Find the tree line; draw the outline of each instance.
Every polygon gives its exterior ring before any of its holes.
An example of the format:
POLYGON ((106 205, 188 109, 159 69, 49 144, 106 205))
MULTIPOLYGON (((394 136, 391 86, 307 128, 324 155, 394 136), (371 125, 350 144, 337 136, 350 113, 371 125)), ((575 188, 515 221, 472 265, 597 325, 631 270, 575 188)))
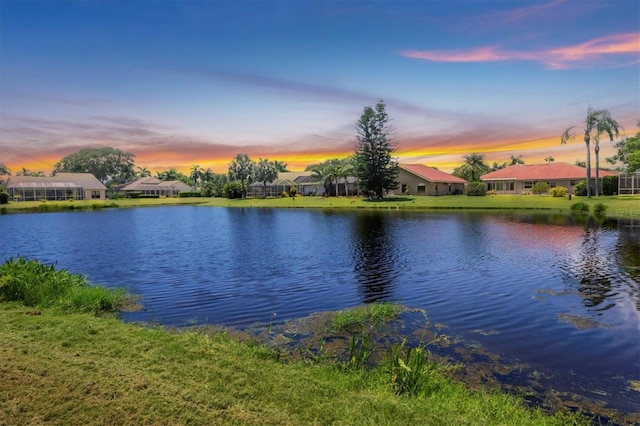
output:
MULTIPOLYGON (((314 179, 323 185, 326 194, 339 194, 339 181, 344 183, 345 194, 349 196, 347 180, 351 177, 355 178, 359 190, 368 196, 382 198, 386 192, 397 188, 398 160, 393 155, 399 147, 393 136, 394 130, 384 102, 380 101, 374 106, 366 106, 355 124, 356 142, 353 155, 343 159, 334 158, 307 166, 306 171, 311 171, 314 179)), ((288 171, 286 163, 260 158, 255 162, 246 154, 237 154, 229 164, 227 173, 214 173, 210 168, 204 169, 194 163, 188 175, 173 168, 156 173, 156 177, 164 181, 182 181, 206 196, 246 197, 248 186, 254 182, 262 182, 265 196, 267 184, 276 180, 279 173, 288 171)), ((112 147, 84 148, 66 156, 56 163, 51 175, 65 172, 78 173, 82 172, 91 173, 108 188, 115 188, 136 178, 153 176, 147 167, 135 167, 134 154, 112 147)), ((611 142, 620 135, 621 126, 611 116, 608 110, 589 109, 581 130, 587 151, 586 163, 576 159, 576 164, 585 167, 587 182, 591 182, 591 143, 594 147, 596 180, 595 195, 599 195, 600 139, 607 136, 611 142)), ((471 183, 479 182, 483 174, 510 166, 525 163, 523 155, 511 155, 510 161, 488 165, 483 154, 475 152, 463 156, 463 162, 451 173, 471 183)), ((640 170, 640 131, 635 136, 621 140, 614 145, 618 152, 605 160, 612 165, 619 164, 622 171, 633 172, 640 170)), ((565 144, 581 133, 573 125, 564 131, 560 139, 561 144, 565 144)), ((4 186, 11 172, 4 163, 0 163, 0 187, 4 186)), ((45 176, 41 170, 36 172, 23 168, 16 172, 17 176, 45 176)), ((544 159, 548 164, 556 160, 551 155, 544 159)), ((587 195, 591 197, 591 187, 587 184, 587 195)))

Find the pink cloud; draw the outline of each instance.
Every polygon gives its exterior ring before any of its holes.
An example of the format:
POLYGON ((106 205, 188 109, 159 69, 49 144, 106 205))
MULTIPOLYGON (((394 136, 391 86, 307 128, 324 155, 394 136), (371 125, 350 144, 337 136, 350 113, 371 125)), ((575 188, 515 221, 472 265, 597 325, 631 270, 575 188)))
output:
POLYGON ((621 65, 628 65, 640 62, 640 33, 627 33, 600 37, 580 44, 546 50, 529 52, 508 50, 503 50, 494 46, 490 46, 464 50, 408 50, 400 52, 403 57, 439 62, 491 62, 517 60, 524 60, 537 61, 544 64, 550 69, 563 69, 583 67, 595 67, 619 65, 622 58, 627 60, 621 65))

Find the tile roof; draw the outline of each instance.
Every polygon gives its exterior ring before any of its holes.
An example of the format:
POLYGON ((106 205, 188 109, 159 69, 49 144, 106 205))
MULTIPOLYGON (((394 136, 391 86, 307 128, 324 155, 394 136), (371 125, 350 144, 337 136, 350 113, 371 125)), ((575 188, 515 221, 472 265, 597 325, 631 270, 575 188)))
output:
POLYGON ((129 183, 119 189, 123 191, 139 191, 146 190, 171 189, 181 191, 189 191, 193 189, 192 187, 180 181, 163 181, 156 177, 143 177, 129 183))
POLYGON ((81 187, 88 190, 102 190, 106 189, 102 183, 90 173, 59 173, 54 176, 50 177, 20 176, 11 176, 9 177, 7 186, 15 188, 21 187, 38 188, 73 187, 81 187))
POLYGON ((400 168, 406 171, 422 178, 430 182, 455 183, 460 183, 467 184, 466 180, 428 166, 420 164, 399 164, 400 168))
MULTIPOLYGON (((575 180, 586 179, 586 168, 563 162, 554 162, 546 164, 520 165, 514 165, 485 174, 481 176, 480 180, 513 180, 520 181, 524 180, 528 181, 558 179, 566 179, 575 180)), ((618 173, 600 169, 599 173, 600 177, 609 176, 617 176, 618 173)), ((592 177, 595 177, 595 171, 593 168, 591 172, 592 177)))

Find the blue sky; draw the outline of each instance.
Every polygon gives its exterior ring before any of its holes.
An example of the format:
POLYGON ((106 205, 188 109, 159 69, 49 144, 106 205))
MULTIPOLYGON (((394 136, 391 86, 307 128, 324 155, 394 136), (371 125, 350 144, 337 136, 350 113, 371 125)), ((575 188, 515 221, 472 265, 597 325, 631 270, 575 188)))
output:
MULTIPOLYGON (((365 107, 383 99, 393 120, 400 161, 428 164, 450 172, 467 152, 483 152, 489 161, 507 161, 511 155, 522 155, 528 164, 541 163, 547 155, 568 163, 587 157, 581 139, 560 147, 559 136, 567 126, 580 125, 589 107, 608 109, 631 135, 640 116, 640 4, 637 0, 463 1, 22 1, 0 1, 0 160, 16 172, 23 167, 48 173, 60 158, 87 146, 113 146, 136 154, 136 165, 158 171, 173 167, 186 171, 194 163, 223 173, 235 153, 284 161, 293 169, 330 158, 351 155, 355 142, 354 124, 365 107)), ((612 143, 602 143, 602 156, 613 154, 612 143)))

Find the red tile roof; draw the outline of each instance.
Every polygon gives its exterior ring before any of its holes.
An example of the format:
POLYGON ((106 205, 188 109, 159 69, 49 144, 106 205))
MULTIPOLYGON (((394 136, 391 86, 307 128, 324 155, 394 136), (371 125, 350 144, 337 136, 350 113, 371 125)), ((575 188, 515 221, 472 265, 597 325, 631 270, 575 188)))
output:
MULTIPOLYGON (((557 180, 562 179, 577 180, 586 179, 586 168, 567 163, 559 162, 554 162, 546 164, 522 165, 515 165, 487 173, 481 176, 481 180, 509 180, 524 181, 547 180, 557 180)), ((601 169, 599 172, 600 177, 609 176, 617 176, 617 173, 601 169)), ((595 170, 592 168, 591 176, 595 178, 595 170)))
POLYGON ((462 183, 464 184, 468 182, 463 179, 441 171, 431 167, 420 164, 399 164, 400 168, 405 170, 430 182, 457 183, 462 183))

